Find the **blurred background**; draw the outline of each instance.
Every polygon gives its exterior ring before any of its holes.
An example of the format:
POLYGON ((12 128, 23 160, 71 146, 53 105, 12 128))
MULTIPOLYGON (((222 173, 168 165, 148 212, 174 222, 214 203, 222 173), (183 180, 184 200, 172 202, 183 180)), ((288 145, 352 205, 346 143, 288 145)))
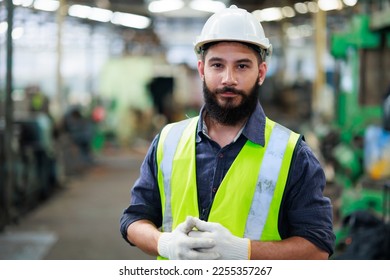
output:
POLYGON ((390 0, 317 0, 313 1, 271 0, 48 0, 0 0, 0 259, 151 259, 123 241, 119 232, 119 219, 124 208, 128 206, 130 188, 138 175, 140 165, 151 140, 164 124, 198 114, 203 101, 200 81, 197 74, 193 44, 204 23, 213 12, 233 4, 252 12, 259 19, 274 49, 266 79, 259 93, 259 99, 269 117, 303 134, 325 169, 327 180, 325 194, 332 199, 334 210, 334 225, 337 238, 334 259, 390 259, 389 221, 390 201, 390 0))

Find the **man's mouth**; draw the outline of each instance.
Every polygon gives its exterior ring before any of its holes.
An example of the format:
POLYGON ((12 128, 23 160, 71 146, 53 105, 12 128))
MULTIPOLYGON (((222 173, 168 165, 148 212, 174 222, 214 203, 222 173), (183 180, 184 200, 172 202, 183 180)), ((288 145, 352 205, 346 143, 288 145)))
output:
POLYGON ((223 97, 234 97, 238 95, 241 95, 239 91, 234 88, 226 87, 223 88, 216 91, 217 94, 223 97))
POLYGON ((225 97, 235 97, 239 95, 238 93, 230 91, 227 91, 219 93, 220 96, 225 97))

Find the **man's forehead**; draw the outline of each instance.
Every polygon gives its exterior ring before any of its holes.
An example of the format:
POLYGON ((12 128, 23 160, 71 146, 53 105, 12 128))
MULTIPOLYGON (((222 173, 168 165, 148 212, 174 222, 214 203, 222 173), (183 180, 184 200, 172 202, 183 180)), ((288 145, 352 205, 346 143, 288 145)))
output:
POLYGON ((219 59, 227 58, 231 58, 234 56, 235 58, 245 60, 243 59, 249 60, 253 58, 254 60, 256 57, 256 53, 253 49, 246 45, 239 42, 220 42, 209 47, 206 53, 206 60, 214 59, 221 58, 219 59))

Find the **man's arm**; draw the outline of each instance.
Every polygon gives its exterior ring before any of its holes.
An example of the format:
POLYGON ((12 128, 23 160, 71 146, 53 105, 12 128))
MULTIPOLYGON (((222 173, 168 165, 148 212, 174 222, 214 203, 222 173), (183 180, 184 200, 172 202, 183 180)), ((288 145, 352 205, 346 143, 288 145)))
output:
POLYGON ((158 228, 161 224, 162 219, 161 210, 161 203, 157 183, 156 174, 155 153, 159 136, 155 136, 143 161, 140 168, 140 175, 131 189, 130 202, 129 207, 124 210, 120 221, 120 230, 123 238, 132 245, 136 245, 142 249, 143 245, 142 244, 143 242, 152 248, 145 248, 145 252, 152 255, 157 255, 156 248, 152 249, 157 237, 159 236, 153 236, 159 234, 158 228), (140 240, 137 239, 141 236, 140 240))
POLYGON ((328 258, 328 253, 320 249, 309 241, 301 237, 293 236, 280 241, 256 241, 234 236, 229 230, 218 223, 203 221, 194 217, 196 230, 191 231, 189 234, 190 237, 199 238, 209 238, 215 241, 215 246, 209 249, 203 249, 202 252, 216 252, 220 255, 220 259, 232 260, 233 259, 242 259, 263 260, 268 259, 272 260, 301 259, 322 259, 324 260, 328 258))
POLYGON ((281 241, 270 241, 266 242, 256 241, 251 240, 251 251, 250 258, 253 260, 262 260, 266 259, 273 260, 285 260, 289 259, 294 260, 306 260, 311 259, 324 260, 328 259, 329 255, 328 253, 320 249, 309 241, 301 237, 291 237, 281 241))
POLYGON ((136 246, 147 254, 157 256, 158 254, 158 240, 161 234, 161 233, 153 223, 147 220, 139 220, 132 223, 127 229, 127 239, 136 246))

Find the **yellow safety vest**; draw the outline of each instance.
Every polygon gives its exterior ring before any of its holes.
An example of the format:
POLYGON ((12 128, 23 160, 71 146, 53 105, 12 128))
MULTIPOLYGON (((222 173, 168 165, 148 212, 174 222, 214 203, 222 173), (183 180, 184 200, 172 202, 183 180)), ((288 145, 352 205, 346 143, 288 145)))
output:
MULTIPOLYGON (((299 135, 267 118, 265 133, 265 146, 258 145, 248 140, 239 153, 225 176, 216 194, 207 221, 220 223, 231 231, 235 236, 264 241, 281 239, 278 229, 278 220, 279 210, 293 154, 299 135)), ((173 230, 189 216, 199 217, 196 178, 196 161, 195 142, 197 126, 199 117, 189 119, 168 125, 161 131, 157 150, 158 182, 161 198, 163 219, 162 230, 169 232, 173 230)))

